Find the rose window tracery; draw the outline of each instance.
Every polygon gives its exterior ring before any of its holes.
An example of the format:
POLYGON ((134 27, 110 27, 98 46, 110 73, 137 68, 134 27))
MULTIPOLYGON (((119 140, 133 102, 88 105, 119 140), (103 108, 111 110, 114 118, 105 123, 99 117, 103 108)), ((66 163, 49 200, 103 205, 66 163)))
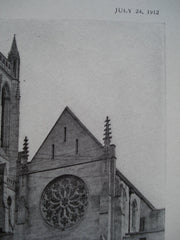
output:
POLYGON ((43 191, 41 198, 40 204, 40 208, 42 216, 47 223, 52 226, 59 229, 64 230, 71 227, 80 221, 83 216, 88 205, 88 193, 87 188, 84 182, 79 178, 75 176, 69 175, 64 175, 60 177, 55 179, 47 185, 43 191))

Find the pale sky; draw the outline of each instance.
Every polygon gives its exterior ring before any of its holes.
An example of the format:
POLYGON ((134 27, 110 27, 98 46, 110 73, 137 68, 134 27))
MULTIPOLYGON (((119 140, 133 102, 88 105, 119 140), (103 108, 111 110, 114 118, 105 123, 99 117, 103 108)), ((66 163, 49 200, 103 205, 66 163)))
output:
POLYGON ((117 166, 121 171, 157 208, 165 207, 165 117, 165 92, 164 37, 164 24, 146 23, 136 23, 101 21, 70 21, 2 20, 0 24, 0 50, 6 57, 10 48, 14 32, 16 35, 17 43, 21 59, 21 95, 20 150, 22 146, 22 141, 25 135, 29 136, 30 146, 30 158, 35 153, 65 107, 68 106, 96 137, 102 142, 104 120, 107 114, 111 119, 113 136, 112 143, 116 144, 117 160, 117 166))

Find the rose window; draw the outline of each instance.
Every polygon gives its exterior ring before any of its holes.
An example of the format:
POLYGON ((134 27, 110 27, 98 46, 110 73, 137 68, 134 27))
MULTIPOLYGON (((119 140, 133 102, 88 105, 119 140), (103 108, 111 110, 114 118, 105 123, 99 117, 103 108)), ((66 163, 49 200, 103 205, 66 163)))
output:
POLYGON ((70 227, 79 222, 84 215, 88 204, 88 194, 86 186, 84 182, 79 178, 75 176, 69 175, 64 175, 55 179, 47 185, 43 191, 41 198, 40 205, 41 212, 42 216, 47 223, 53 227, 61 229, 62 231, 70 227))

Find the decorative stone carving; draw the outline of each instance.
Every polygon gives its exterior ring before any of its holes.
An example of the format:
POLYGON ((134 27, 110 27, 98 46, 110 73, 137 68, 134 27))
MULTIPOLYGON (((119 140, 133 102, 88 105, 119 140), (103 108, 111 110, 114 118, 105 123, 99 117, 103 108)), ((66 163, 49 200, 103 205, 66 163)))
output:
POLYGON ((63 231, 71 227, 80 221, 84 215, 88 205, 88 193, 87 188, 84 182, 79 178, 75 176, 69 175, 64 175, 55 179, 47 185, 43 191, 40 202, 40 208, 41 214, 44 220, 51 226, 59 229, 63 231))

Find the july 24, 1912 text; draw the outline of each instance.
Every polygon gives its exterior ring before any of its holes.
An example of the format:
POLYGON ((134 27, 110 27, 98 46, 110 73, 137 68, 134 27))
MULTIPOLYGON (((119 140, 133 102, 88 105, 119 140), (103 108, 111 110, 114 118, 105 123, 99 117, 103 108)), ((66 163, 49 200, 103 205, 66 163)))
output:
POLYGON ((115 12, 113 13, 118 14, 130 14, 145 15, 159 15, 160 13, 161 12, 157 9, 153 10, 154 9, 145 9, 145 10, 137 8, 134 9, 130 8, 126 8, 118 7, 116 9, 115 7, 115 12))

